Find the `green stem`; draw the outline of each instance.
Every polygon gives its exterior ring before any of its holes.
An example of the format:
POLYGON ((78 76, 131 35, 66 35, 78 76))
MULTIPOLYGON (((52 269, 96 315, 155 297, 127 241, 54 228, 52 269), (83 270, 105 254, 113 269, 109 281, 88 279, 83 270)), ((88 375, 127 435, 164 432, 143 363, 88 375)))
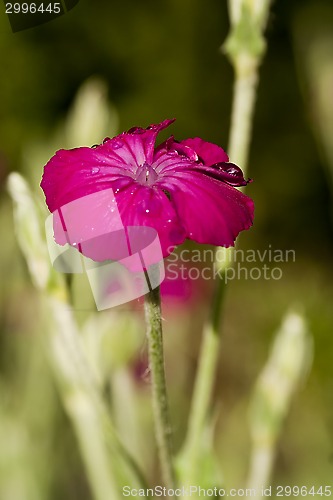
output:
MULTIPOLYGON (((226 288, 223 272, 221 277, 216 284, 211 315, 204 328, 204 332, 193 396, 189 420, 189 424, 185 448, 188 459, 185 483, 190 484, 195 478, 200 456, 200 446, 202 434, 210 414, 212 394, 216 373, 219 356, 220 330, 223 313, 223 302, 226 288)), ((233 106, 230 139, 230 159, 245 168, 247 162, 251 129, 251 125, 255 99, 256 85, 258 79, 256 67, 253 71, 244 75, 240 73, 236 78, 234 89, 233 106)))
POLYGON ((274 460, 275 452, 275 442, 272 442, 265 445, 253 447, 250 465, 249 480, 248 478, 247 488, 256 492, 255 496, 255 500, 262 498, 261 490, 268 487, 274 460))
POLYGON ((153 409, 154 415, 156 436, 160 462, 162 475, 165 485, 169 488, 173 488, 175 482, 172 462, 171 429, 169 414, 164 364, 162 327, 160 289, 158 287, 146 294, 145 301, 145 313, 147 328, 147 334, 149 354, 149 365, 151 376, 153 409))
POLYGON ((258 60, 245 56, 235 65, 236 77, 234 84, 233 100, 230 135, 228 151, 231 161, 241 166, 244 173, 246 172, 249 154, 249 149, 252 130, 253 115, 254 111, 257 86, 259 78, 258 73, 258 60))

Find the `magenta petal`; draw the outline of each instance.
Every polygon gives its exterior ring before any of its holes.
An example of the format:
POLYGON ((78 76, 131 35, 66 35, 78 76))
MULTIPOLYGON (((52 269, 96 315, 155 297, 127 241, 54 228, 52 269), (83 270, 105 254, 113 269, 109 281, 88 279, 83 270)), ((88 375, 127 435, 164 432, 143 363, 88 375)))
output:
POLYGON ((45 166, 41 185, 46 197, 46 202, 51 212, 55 213, 54 221, 55 239, 60 244, 68 243, 77 246, 82 253, 98 261, 113 259, 121 260, 136 253, 143 258, 144 247, 156 248, 152 252, 146 251, 147 263, 155 263, 157 234, 159 239, 164 257, 170 254, 175 246, 181 244, 186 237, 198 242, 224 246, 233 245, 238 233, 252 225, 254 208, 252 200, 232 186, 247 185, 240 167, 229 163, 227 154, 217 145, 195 138, 177 142, 171 137, 156 148, 155 143, 158 132, 172 124, 173 120, 166 120, 161 123, 145 128, 136 127, 113 138, 106 138, 101 145, 91 148, 86 147, 58 151, 45 166))
POLYGON ((163 191, 155 187, 143 186, 133 182, 132 184, 119 192, 116 196, 118 208, 124 227, 133 227, 138 226, 154 228, 156 230, 160 240, 163 256, 165 257, 171 253, 176 245, 182 244, 186 237, 186 232, 171 202, 163 191))
POLYGON ((74 200, 111 187, 116 190, 131 182, 140 167, 146 163, 152 163, 156 138, 159 131, 170 125, 175 120, 166 120, 160 124, 151 126, 146 129, 136 129, 131 132, 121 134, 111 139, 107 139, 100 145, 94 148, 85 147, 68 150, 59 150, 45 166, 41 186, 45 194, 48 207, 51 212, 74 200))
POLYGON ((215 144, 205 141, 200 138, 189 138, 179 143, 190 148, 195 151, 204 164, 208 166, 221 162, 228 162, 229 160, 228 156, 224 150, 220 147, 215 144))
POLYGON ((119 260, 129 256, 126 234, 117 206, 116 199, 112 188, 101 191, 82 197, 64 205, 53 213, 53 219, 54 239, 58 244, 63 245, 67 243, 76 248, 84 255, 92 259, 97 262, 101 262, 107 260, 119 260))
POLYGON ((50 160, 44 168, 44 173, 42 178, 41 185, 46 197, 46 202, 50 211, 52 212, 73 201, 80 198, 111 187, 115 190, 131 182, 131 172, 126 164, 110 152, 106 152, 106 143, 103 146, 93 149, 85 147, 68 150, 59 150, 50 160))
POLYGON ((157 235, 162 249, 163 257, 167 256, 173 251, 174 247, 184 241, 186 234, 171 203, 163 191, 153 188, 142 186, 132 182, 130 186, 115 195, 112 189, 100 191, 73 201, 63 206, 54 213, 54 234, 56 242, 61 245, 68 243, 73 246, 77 247, 81 253, 97 262, 108 260, 121 260, 138 252, 143 252, 147 266, 158 262, 160 257, 152 244, 157 235))
POLYGON ((168 138, 168 139, 158 146, 155 150, 155 155, 164 152, 172 153, 176 153, 194 162, 199 161, 199 157, 195 150, 181 142, 175 140, 173 135, 168 138))
MULTIPOLYGON (((129 150, 132 151, 136 159, 136 165, 139 166, 147 162, 148 164, 152 163, 153 159, 155 144, 158 133, 172 124, 176 119, 168 119, 170 120, 165 120, 159 124, 153 124, 146 128, 134 127, 116 138, 119 139, 127 143, 129 150)), ((120 155, 121 151, 119 151, 120 155)))
POLYGON ((208 166, 200 164, 201 165, 192 165, 189 171, 193 171, 197 172, 201 174, 205 174, 217 180, 228 184, 237 187, 244 186, 253 181, 250 179, 246 180, 243 175, 242 170, 238 166, 231 163, 226 163, 222 162, 208 167, 208 166))
POLYGON ((183 171, 169 176, 163 187, 169 191, 179 217, 185 227, 188 238, 197 242, 228 247, 233 246, 236 238, 240 231, 247 229, 252 225, 254 214, 254 204, 251 199, 236 189, 224 183, 218 181, 210 177, 204 176, 198 172, 187 172, 183 171))

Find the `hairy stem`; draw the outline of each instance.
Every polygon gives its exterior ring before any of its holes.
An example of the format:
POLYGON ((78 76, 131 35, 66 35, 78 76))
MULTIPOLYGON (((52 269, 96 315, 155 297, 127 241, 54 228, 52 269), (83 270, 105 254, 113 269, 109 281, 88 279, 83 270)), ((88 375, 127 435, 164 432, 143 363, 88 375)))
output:
POLYGON ((155 426, 155 430, 161 469, 162 475, 165 485, 170 488, 174 487, 174 475, 172 463, 171 428, 169 414, 164 365, 161 307, 160 291, 159 286, 146 295, 145 300, 145 313, 147 329, 147 334, 149 354, 149 366, 151 375, 152 393, 152 398, 155 426))

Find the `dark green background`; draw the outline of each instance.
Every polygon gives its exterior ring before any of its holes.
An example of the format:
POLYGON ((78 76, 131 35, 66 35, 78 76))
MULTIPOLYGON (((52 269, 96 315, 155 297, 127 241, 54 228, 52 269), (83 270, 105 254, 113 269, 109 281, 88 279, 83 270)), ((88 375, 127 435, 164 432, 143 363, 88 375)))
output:
MULTIPOLYGON (((274 480, 283 484, 304 484, 331 480, 333 472, 332 358, 333 354, 332 267, 332 201, 328 179, 329 166, 315 139, 311 96, 306 90, 302 66, 307 56, 306 43, 315 29, 318 34, 333 14, 332 1, 275 0, 267 29, 268 48, 261 72, 248 173, 254 180, 247 191, 256 201, 255 227, 239 239, 244 248, 266 249, 269 244, 278 249, 296 249, 296 262, 284 265, 284 278, 278 282, 234 282, 229 290, 225 313, 223 351, 215 401, 223 400, 223 412, 219 422, 217 442, 222 464, 230 475, 231 486, 242 480, 246 465, 248 440, 243 420, 254 381, 265 361, 273 334, 289 306, 299 304, 306 315, 314 339, 315 353, 313 370, 307 384, 297 396, 278 448, 274 480), (300 34, 297 51, 294 44, 296 25, 300 34)), ((32 288, 26 268, 14 238, 11 205, 5 190, 6 175, 13 170, 22 170, 22 159, 26 146, 37 140, 47 142, 68 110, 80 85, 92 75, 102 76, 109 86, 109 97, 120 117, 119 131, 176 117, 172 132, 179 139, 198 136, 227 148, 234 72, 220 48, 229 30, 226 2, 222 0, 143 0, 107 1, 82 0, 70 13, 46 24, 13 34, 6 15, 0 15, 0 128, 1 226, 0 268, 3 278, 1 284, 0 378, 11 395, 13 408, 21 396, 26 372, 25 353, 34 341, 34 315, 38 307, 38 297, 32 288)), ((202 294, 195 319, 191 305, 184 306, 184 310, 169 308, 167 313, 173 327, 167 361, 170 379, 173 420, 176 424, 177 447, 183 436, 201 329, 200 319, 207 313, 206 295, 202 294), (176 372, 180 365, 185 366, 186 383, 177 387, 176 372), (190 319, 187 336, 183 336, 178 313, 190 319)), ((89 499, 89 492, 70 426, 59 408, 54 425, 54 459, 50 466, 52 485, 49 498, 89 499)), ((37 193, 43 165, 37 163, 32 171, 23 171, 37 193)), ((36 443, 41 434, 36 427, 36 443)))

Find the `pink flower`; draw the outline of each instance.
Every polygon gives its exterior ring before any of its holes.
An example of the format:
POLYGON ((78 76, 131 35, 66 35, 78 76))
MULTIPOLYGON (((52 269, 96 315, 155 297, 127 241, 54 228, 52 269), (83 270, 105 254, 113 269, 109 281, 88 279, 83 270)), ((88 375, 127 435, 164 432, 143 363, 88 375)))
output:
MULTIPOLYGON (((157 231, 160 241, 164 257, 170 254, 175 246, 181 244, 187 238, 198 242, 228 247, 233 245, 240 231, 247 229, 253 224, 254 205, 251 199, 234 187, 244 186, 249 182, 244 179, 241 169, 228 161, 228 156, 221 147, 198 138, 188 139, 178 142, 172 136, 156 148, 155 142, 159 132, 170 125, 175 120, 166 120, 159 124, 145 128, 133 128, 111 139, 107 137, 99 146, 77 148, 70 150, 59 150, 46 164, 41 184, 49 210, 55 212, 71 202, 104 190, 112 189, 117 207, 124 227, 151 227, 157 231)), ((110 215, 101 216, 97 209, 99 232, 110 215)), ((113 258, 107 249, 103 257, 113 258)))

